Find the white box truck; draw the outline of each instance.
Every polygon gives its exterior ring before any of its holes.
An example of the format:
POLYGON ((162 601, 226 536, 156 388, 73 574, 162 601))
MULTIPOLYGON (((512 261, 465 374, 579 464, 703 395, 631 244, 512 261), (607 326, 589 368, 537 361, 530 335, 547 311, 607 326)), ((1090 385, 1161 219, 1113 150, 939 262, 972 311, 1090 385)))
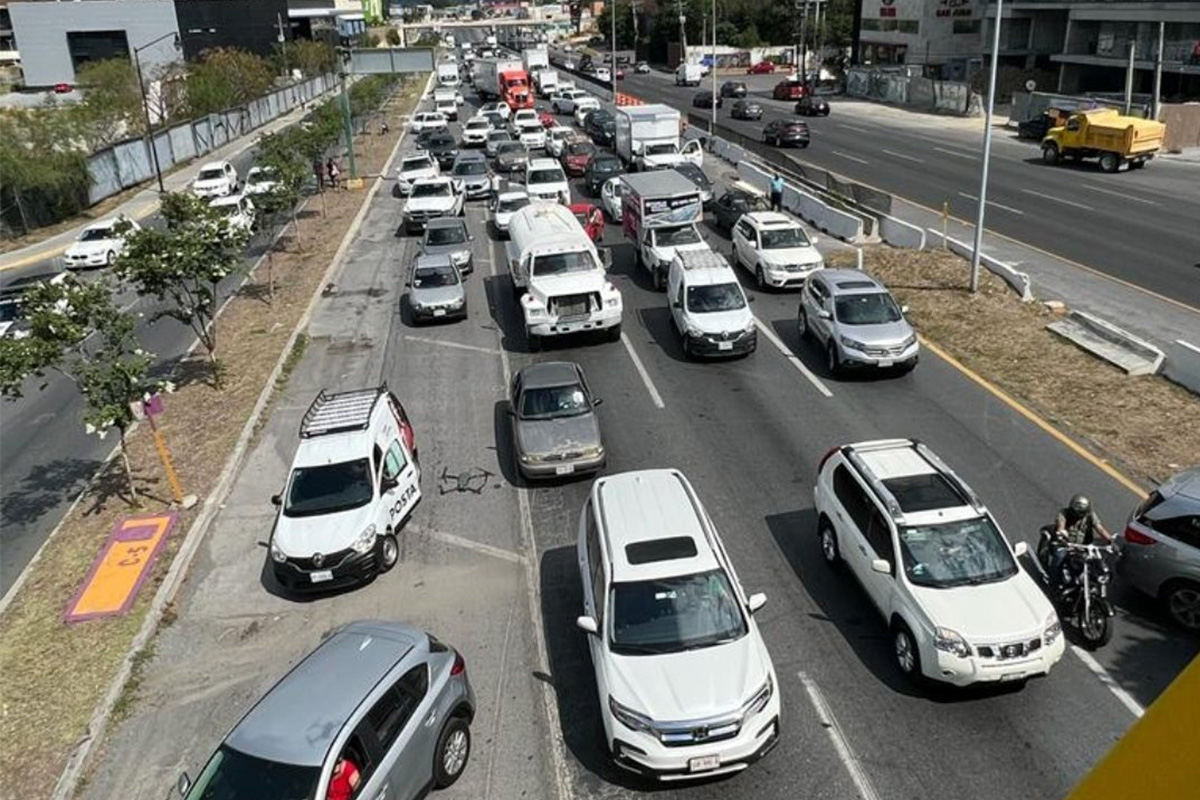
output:
POLYGON ((664 289, 672 260, 678 251, 710 249, 696 225, 702 218, 702 200, 699 188, 690 180, 673 169, 653 173, 625 175, 621 178, 626 188, 622 201, 622 228, 627 238, 635 245, 636 259, 648 272, 656 289, 664 289))
POLYGON ((457 87, 460 81, 458 65, 456 61, 442 61, 437 66, 437 82, 439 86, 457 87))
POLYGON ((548 68, 543 68, 534 74, 533 78, 538 94, 544 98, 548 98, 552 94, 557 91, 560 85, 559 73, 556 70, 548 68))
POLYGON ((546 69, 549 65, 549 54, 547 48, 529 48, 523 51, 523 62, 526 70, 531 74, 541 69, 546 69))
POLYGON ((697 63, 685 62, 678 65, 675 71, 675 84, 678 86, 698 86, 704 75, 703 67, 697 63))
POLYGON ((617 155, 633 170, 648 170, 672 166, 684 160, 701 166, 703 158, 702 144, 697 140, 692 140, 680 146, 681 115, 678 110, 662 104, 651 104, 639 106, 617 107, 615 114, 616 127, 615 146, 617 155))
POLYGON ((534 203, 514 213, 509 222, 506 255, 515 292, 519 296, 527 337, 531 348, 538 348, 542 338, 591 330, 606 331, 610 341, 620 339, 622 300, 619 290, 610 282, 606 273, 608 250, 603 257, 569 209, 561 204, 534 203))

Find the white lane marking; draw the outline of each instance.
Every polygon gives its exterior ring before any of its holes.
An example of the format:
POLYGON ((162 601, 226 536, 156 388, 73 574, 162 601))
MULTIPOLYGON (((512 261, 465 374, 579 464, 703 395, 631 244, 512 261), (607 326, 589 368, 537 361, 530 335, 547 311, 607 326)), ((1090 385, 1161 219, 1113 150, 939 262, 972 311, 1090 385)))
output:
POLYGON ((488 348, 443 340, 419 336, 409 335, 404 335, 405 340, 458 349, 482 353, 492 355, 497 355, 502 351, 492 348, 488 348))
POLYGON ((813 373, 807 367, 800 358, 793 353, 776 333, 755 316, 754 317, 756 326, 761 334, 765 336, 796 369, 826 398, 830 398, 834 395, 823 382, 813 373))
POLYGON ((1094 211, 1092 207, 1079 203, 1037 191, 1028 189, 1021 189, 1022 192, 1028 194, 1064 204, 1073 207, 1078 208, 1083 210, 1094 211))
POLYGON ((922 164, 926 163, 922 159, 899 153, 886 149, 881 149, 881 152, 892 156, 898 158, 922 164))
POLYGON ((949 155, 971 160, 975 160, 979 157, 976 154, 966 153, 935 146, 933 150, 949 155))
MULTIPOLYGON (((989 200, 987 204, 1018 215, 1024 215, 1024 211, 989 200)), ((958 192, 958 195, 967 199, 974 201, 978 201, 978 196, 963 192, 958 192)))
POLYGON ((865 128, 845 123, 834 123, 839 127, 869 134, 870 130, 865 128))
POLYGON ((805 689, 816 712, 819 721, 826 730, 840 759, 846 768, 862 800, 878 800, 878 795, 861 763, 851 748, 815 681, 808 677, 806 673, 800 672, 798 676, 805 689))
POLYGON ((1194 345, 1187 341, 1180 339, 1176 339, 1175 343, 1200 355, 1200 347, 1194 345))
POLYGON ((1124 193, 1086 183, 1083 183, 1082 186, 1092 191, 1105 194, 1148 205, 1155 206, 1159 205, 1157 202, 1137 197, 1124 193))
POLYGON ((620 339, 630 357, 646 388, 655 406, 660 409, 664 409, 665 405, 661 396, 655 386, 643 364, 633 347, 627 335, 622 331, 620 339))
POLYGON ((869 163, 865 160, 848 154, 838 150, 829 151, 833 154, 852 161, 865 165, 869 163))
POLYGON ((502 548, 496 547, 453 534, 410 524, 405 526, 404 531, 452 545, 515 564, 520 564, 525 561, 521 554, 502 548))
POLYGON ((1135 717, 1140 718, 1144 715, 1144 708, 1123 688, 1115 680, 1095 659, 1089 652, 1073 644, 1071 649, 1075 654, 1085 665, 1135 717))

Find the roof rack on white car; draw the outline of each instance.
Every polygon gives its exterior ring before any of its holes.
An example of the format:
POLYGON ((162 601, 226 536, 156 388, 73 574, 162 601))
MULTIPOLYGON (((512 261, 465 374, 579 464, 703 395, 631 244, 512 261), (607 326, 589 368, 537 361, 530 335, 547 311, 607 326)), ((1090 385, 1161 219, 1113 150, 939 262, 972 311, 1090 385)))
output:
POLYGON ((300 438, 311 438, 324 435, 361 430, 366 430, 369 426, 372 411, 379 396, 387 391, 386 384, 378 387, 328 394, 322 388, 302 419, 300 430, 300 438))
POLYGON ((893 519, 901 524, 904 519, 904 512, 898 500, 861 457, 860 453, 901 448, 910 448, 957 492, 966 504, 971 506, 976 512, 983 513, 986 509, 982 502, 970 487, 947 465, 936 454, 920 441, 911 439, 891 439, 844 446, 842 450, 847 459, 870 485, 877 495, 884 503, 893 519))
POLYGON ((677 250, 674 256, 683 270, 702 269, 710 269, 731 268, 729 263, 723 255, 713 250, 705 249, 701 250, 677 250))

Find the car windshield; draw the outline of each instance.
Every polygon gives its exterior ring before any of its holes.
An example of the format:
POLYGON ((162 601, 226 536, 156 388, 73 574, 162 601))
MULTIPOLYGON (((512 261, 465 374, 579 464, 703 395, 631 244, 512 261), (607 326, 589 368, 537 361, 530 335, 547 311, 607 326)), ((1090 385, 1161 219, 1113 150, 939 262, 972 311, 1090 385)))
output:
POLYGON ((617 173, 621 168, 621 163, 618 159, 610 158, 593 158, 590 163, 590 168, 593 173, 604 174, 617 173))
POLYGON ((654 246, 671 247, 682 245, 697 244, 703 241, 694 226, 689 225, 653 229, 653 240, 654 246))
POLYGON ((857 294, 837 297, 835 301, 835 312, 838 322, 849 325, 874 325, 898 322, 901 318, 901 314, 892 297, 886 291, 866 294, 857 294))
POLYGON ((79 237, 79 241, 84 242, 106 240, 114 238, 113 228, 102 227, 100 228, 91 228, 85 229, 79 237))
POLYGON ((271 179, 270 174, 265 170, 252 170, 247 177, 247 183, 252 185, 269 182, 271 179))
POLYGON ((433 266, 419 267, 415 269, 412 281, 413 288, 422 288, 426 289, 458 285, 459 281, 458 272, 452 265, 433 266))
POLYGON ((437 136, 429 139, 429 145, 431 149, 436 148, 452 148, 457 144, 453 137, 447 136, 437 136))
POLYGON ((701 313, 721 312, 740 309, 746 307, 746 301, 737 283, 726 283, 713 285, 691 286, 687 288, 686 296, 687 308, 690 312, 701 313))
POLYGON ((485 119, 471 119, 466 125, 467 129, 486 129, 490 128, 490 122, 485 119))
POLYGON ((450 195, 450 188, 449 184, 442 182, 434 183, 419 183, 413 186, 411 193, 411 197, 438 197, 450 195))
POLYGON ((426 232, 426 244, 431 245, 444 245, 461 244, 467 242, 467 236, 464 228, 460 225, 454 225, 443 227, 429 227, 426 232))
POLYGON ((763 249, 784 249, 808 246, 810 244, 804 231, 798 227, 783 228, 763 230, 761 236, 763 249))
POLYGON ((591 406, 580 384, 570 384, 561 386, 528 388, 521 395, 519 418, 531 420, 554 419, 578 416, 587 413, 591 410, 591 406))
POLYGON ((413 158, 408 158, 402 161, 401 168, 401 172, 406 172, 420 170, 429 168, 431 165, 428 157, 417 157, 413 158))
POLYGON ((497 211, 508 213, 514 212, 529 205, 531 201, 527 196, 521 196, 516 198, 502 199, 498 202, 497 211))
POLYGON ((947 588, 1000 581, 1014 575, 1018 569, 1011 552, 990 518, 983 516, 961 521, 924 526, 910 526, 899 529, 899 538, 901 555, 908 580, 915 585, 936 588, 947 588))
POLYGON ((708 572, 643 581, 613 584, 611 600, 611 647, 613 652, 622 655, 645 655, 678 652, 735 641, 746 634, 747 626, 728 578, 721 569, 708 572))
POLYGON ((483 175, 487 173, 487 165, 486 161, 478 159, 473 159, 460 162, 454 166, 453 174, 457 176, 464 176, 483 175))
POLYGON ((283 512, 287 517, 298 517, 339 512, 365 505, 372 499, 373 493, 368 460, 363 459, 319 466, 296 468, 293 473, 283 512))
POLYGON ((568 145, 568 155, 592 155, 597 151, 593 144, 586 142, 578 142, 568 145))
POLYGON ((645 149, 645 153, 648 155, 658 155, 669 154, 677 152, 677 146, 671 143, 649 144, 645 149))
POLYGON ((544 169, 532 170, 529 175, 528 184, 541 184, 565 182, 565 179, 561 170, 557 168, 548 168, 544 169))
POLYGON ((583 250, 579 251, 558 253, 535 256, 532 263, 531 276, 539 277, 554 276, 578 272, 585 272, 597 268, 590 252, 583 250))
POLYGON ((319 766, 303 766, 265 760, 241 752, 223 744, 208 762, 187 795, 186 800, 258 800, 265 797, 274 800, 310 800, 314 798, 320 773, 319 766))
POLYGON ((535 122, 528 122, 521 124, 520 129, 522 134, 540 134, 544 133, 544 127, 539 122, 533 121, 535 122))
POLYGON ((222 179, 225 174, 223 170, 219 168, 214 168, 212 169, 205 169, 200 171, 197 179, 203 181, 222 179))

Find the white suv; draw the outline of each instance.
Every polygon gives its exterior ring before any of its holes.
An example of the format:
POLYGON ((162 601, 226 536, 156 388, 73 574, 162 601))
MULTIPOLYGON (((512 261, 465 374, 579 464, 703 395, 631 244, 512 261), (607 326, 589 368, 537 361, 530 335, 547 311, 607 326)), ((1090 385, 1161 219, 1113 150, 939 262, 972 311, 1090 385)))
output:
POLYGON ((753 616, 767 600, 761 593, 747 597, 712 522, 690 484, 679 471, 663 469, 616 474, 595 480, 579 521, 577 551, 584 597, 584 613, 576 622, 588 635, 608 752, 621 767, 665 781, 708 777, 742 770, 768 752, 778 741, 780 703, 776 673, 753 616))
POLYGON ((558 161, 546 157, 528 160, 525 173, 524 187, 532 200, 570 204, 571 196, 568 180, 558 161))
POLYGON ((271 535, 269 549, 275 577, 282 586, 292 591, 330 589, 367 580, 394 567, 399 556, 396 534, 421 499, 420 472, 411 424, 399 400, 384 386, 333 394, 319 393, 301 422, 299 447, 293 459, 291 473, 283 492, 271 499, 280 510, 271 535))
POLYGON ((759 288, 801 288, 811 273, 824 267, 823 257, 816 247, 816 237, 809 238, 800 224, 793 219, 779 212, 748 212, 741 216, 732 229, 732 252, 735 265, 740 265, 754 274, 759 288))
POLYGON ((757 336, 755 318, 750 311, 746 296, 733 270, 723 256, 711 250, 678 250, 671 261, 667 281, 668 304, 673 325, 680 336, 684 354, 689 357, 746 355, 756 350, 757 336))
POLYGON ((889 626, 893 649, 900 672, 916 680, 922 677, 960 686, 981 682, 1016 681, 1047 673, 1065 652, 1061 625, 1052 605, 1016 559, 1027 551, 1024 541, 1011 546, 986 508, 970 488, 926 446, 910 439, 863 442, 832 449, 820 463, 814 497, 822 555, 832 567, 844 563, 862 586, 889 626))

